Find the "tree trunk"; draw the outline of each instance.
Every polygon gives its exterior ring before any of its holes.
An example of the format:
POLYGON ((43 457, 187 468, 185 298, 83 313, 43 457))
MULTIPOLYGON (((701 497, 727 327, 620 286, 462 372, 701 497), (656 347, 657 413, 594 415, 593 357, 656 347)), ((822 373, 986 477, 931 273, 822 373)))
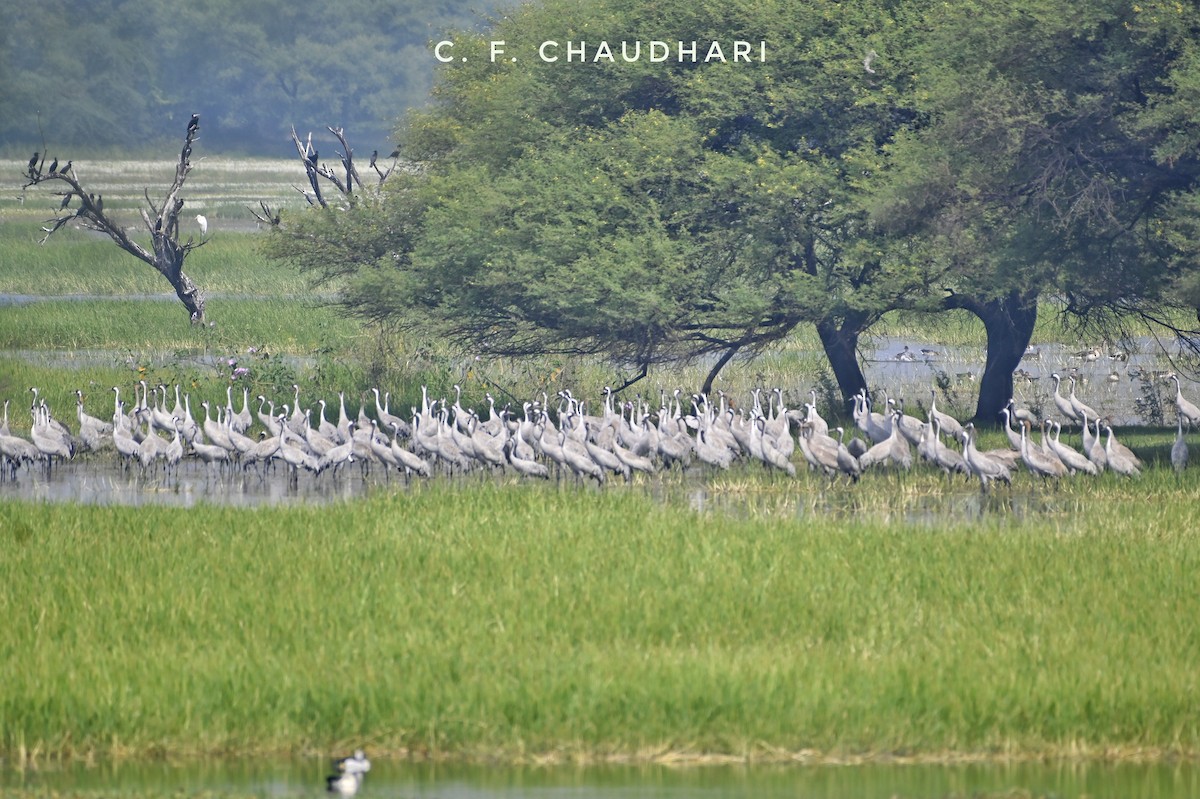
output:
POLYGON ((828 361, 832 369, 842 395, 844 404, 841 413, 847 415, 852 411, 854 395, 868 388, 857 357, 857 343, 865 321, 855 316, 851 316, 843 320, 840 326, 833 320, 828 318, 817 323, 816 327, 828 361))
POLYGON ((966 298, 949 304, 969 310, 983 322, 987 336, 987 352, 985 368, 982 376, 974 421, 978 425, 998 425, 1001 420, 1000 414, 1013 396, 1013 372, 1017 369, 1031 339, 1037 316, 1038 293, 1013 291, 1001 298, 982 302, 966 298))
POLYGON ((153 265, 170 283, 179 299, 185 306, 193 323, 203 323, 205 319, 205 298, 200 289, 188 275, 182 271, 188 251, 187 245, 181 245, 174 238, 159 231, 154 237, 153 265))
POLYGON ((203 323, 205 319, 205 298, 199 287, 185 274, 180 272, 172 284, 179 299, 185 306, 193 323, 203 323))
POLYGON ((700 393, 707 396, 712 392, 712 385, 722 368, 728 363, 741 348, 741 342, 728 347, 710 370, 705 380, 700 393))

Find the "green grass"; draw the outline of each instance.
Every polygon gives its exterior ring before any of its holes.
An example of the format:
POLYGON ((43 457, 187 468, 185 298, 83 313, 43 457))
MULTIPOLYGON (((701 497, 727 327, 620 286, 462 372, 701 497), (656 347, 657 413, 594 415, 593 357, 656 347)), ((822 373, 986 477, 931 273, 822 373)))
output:
MULTIPOLYGON (((40 296, 82 295, 119 296, 160 294, 173 296, 170 284, 150 266, 121 250, 109 239, 93 232, 66 228, 45 244, 38 243, 43 235, 39 224, 11 222, 0 226, 0 293, 40 296)), ((294 269, 265 257, 260 251, 261 236, 253 233, 216 233, 189 256, 184 269, 207 294, 218 296, 286 297, 309 295, 305 281, 294 269)))
MULTIPOLYGON (((672 753, 773 757, 810 749, 834 757, 877 754, 1046 755, 1200 751, 1196 569, 1200 560, 1200 517, 1194 485, 1157 472, 1140 481, 1063 485, 1036 514, 994 513, 979 521, 896 522, 938 478, 891 497, 871 493, 870 479, 857 487, 859 505, 842 513, 737 518, 727 513, 696 515, 636 491, 440 483, 345 506, 254 510, 75 507, 7 503, 0 507, 5 556, 0 562, 0 750, 50 755, 301 751, 358 742, 381 752, 500 759, 649 757, 672 753)), ((759 490, 821 493, 821 482, 805 478, 787 489, 760 485, 759 490)))
POLYGON ((192 326, 182 305, 173 302, 128 300, 50 301, 7 307, 0 319, 0 350, 46 350, 111 349, 119 352, 149 350, 160 352, 199 352, 214 348, 264 346, 279 352, 307 354, 331 344, 351 345, 359 333, 354 324, 338 317, 330 308, 306 300, 212 299, 208 318, 213 327, 192 326))

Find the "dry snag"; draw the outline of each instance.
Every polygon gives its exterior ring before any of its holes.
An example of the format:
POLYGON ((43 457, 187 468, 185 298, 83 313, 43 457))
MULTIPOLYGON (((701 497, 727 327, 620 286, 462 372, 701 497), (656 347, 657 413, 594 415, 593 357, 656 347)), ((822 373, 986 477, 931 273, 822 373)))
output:
POLYGON ((56 157, 46 168, 45 153, 35 152, 27 167, 25 188, 56 182, 62 184, 62 190, 56 193, 63 198, 55 215, 43 228, 46 234, 41 243, 73 221, 88 229, 104 233, 122 249, 153 267, 168 280, 195 323, 204 322, 205 298, 199 287, 183 271, 184 261, 191 251, 207 243, 206 237, 197 243, 190 237, 181 243, 179 221, 185 202, 181 195, 185 181, 192 168, 190 160, 194 141, 198 136, 200 116, 193 114, 189 122, 174 179, 161 203, 156 204, 145 191, 146 208, 140 208, 140 215, 151 238, 150 249, 134 240, 127 229, 117 224, 105 210, 102 194, 87 191, 78 176, 71 160, 60 168, 56 157))
MULTIPOLYGON (((353 199, 356 187, 360 191, 366 188, 354 159, 354 152, 347 140, 343 128, 327 126, 327 130, 335 137, 342 149, 337 154, 341 167, 340 171, 320 160, 319 150, 314 146, 312 131, 303 140, 292 126, 291 137, 299 158, 305 169, 306 177, 311 191, 296 187, 310 205, 325 208, 330 207, 322 188, 322 181, 330 183, 343 198, 353 199)), ((382 166, 378 150, 371 153, 368 167, 375 172, 378 179, 376 185, 382 184, 397 168, 399 156, 398 149, 386 157, 391 160, 390 165, 382 166)), ((250 208, 250 212, 259 223, 271 227, 278 227, 281 221, 278 213, 265 203, 259 202, 259 209, 250 208)))

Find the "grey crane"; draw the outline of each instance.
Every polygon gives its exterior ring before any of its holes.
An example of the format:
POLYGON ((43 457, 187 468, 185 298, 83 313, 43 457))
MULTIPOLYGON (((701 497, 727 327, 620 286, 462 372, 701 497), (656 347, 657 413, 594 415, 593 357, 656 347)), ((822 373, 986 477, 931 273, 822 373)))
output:
POLYGON ((1111 426, 1105 425, 1105 431, 1106 435, 1105 452, 1109 468, 1118 473, 1127 476, 1135 476, 1140 475, 1139 461, 1131 455, 1114 448, 1114 434, 1111 426))
POLYGON ((1070 388, 1068 401, 1078 418, 1085 416, 1092 417, 1099 417, 1098 412, 1084 403, 1077 397, 1075 391, 1076 379, 1073 375, 1070 379, 1070 388))
POLYGON ((1096 476, 1099 472, 1097 465, 1075 449, 1061 442, 1061 424, 1047 419, 1047 424, 1054 424, 1054 435, 1047 438, 1050 447, 1072 474, 1082 472, 1096 476))
POLYGON ((978 451, 974 443, 974 424, 968 423, 964 428, 964 433, 962 437, 964 461, 970 473, 978 477, 981 483, 981 490, 986 492, 990 483, 999 480, 1011 486, 1011 472, 1006 465, 978 451))
POLYGON ((1187 420, 1189 427, 1194 424, 1200 424, 1200 408, 1182 396, 1180 381, 1177 375, 1171 373, 1167 378, 1175 381, 1177 389, 1176 402, 1177 415, 1182 417, 1187 420))
POLYGON ((1184 414, 1177 415, 1177 435, 1170 452, 1170 457, 1173 468, 1178 473, 1183 471, 1187 466, 1189 454, 1188 450, 1188 446, 1184 436, 1183 423, 1184 414))
POLYGON ((1030 446, 1024 424, 1021 428, 1021 459, 1032 474, 1041 478, 1045 481, 1052 478, 1056 480, 1067 474, 1067 469, 1057 457, 1030 446))
MULTIPOLYGON (((1051 376, 1055 383, 1053 398, 1055 404, 1058 410, 1069 422, 1080 423, 1081 419, 1078 413, 1067 398, 1063 397, 1060 392, 1061 384, 1061 376, 1054 372, 1051 376)), ((1093 416, 1096 414, 1088 414, 1093 416)))

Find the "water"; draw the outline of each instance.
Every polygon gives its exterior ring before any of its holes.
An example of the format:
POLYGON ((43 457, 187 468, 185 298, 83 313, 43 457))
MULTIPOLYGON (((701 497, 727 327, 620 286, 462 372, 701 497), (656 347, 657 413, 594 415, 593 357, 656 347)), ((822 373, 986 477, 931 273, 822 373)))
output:
MULTIPOLYGON (((1172 365, 1154 338, 1144 337, 1131 341, 1116 359, 1106 349, 1094 360, 1088 360, 1077 353, 1087 349, 1053 342, 1041 345, 1023 359, 1014 376, 1014 396, 1019 406, 1031 409, 1040 416, 1057 417, 1052 396, 1055 388, 1051 374, 1058 373, 1062 379, 1061 393, 1065 397, 1070 392, 1068 377, 1075 376, 1077 396, 1117 426, 1147 424, 1155 420, 1146 417, 1149 406, 1157 401, 1161 409, 1174 395, 1174 386, 1161 381, 1156 384, 1160 397, 1147 396, 1147 385, 1141 376, 1163 371, 1172 365)), ((902 338, 876 337, 872 348, 864 353, 863 372, 870 387, 886 389, 892 397, 907 398, 909 412, 922 417, 924 413, 912 413, 915 403, 926 409, 940 375, 949 384, 945 392, 938 390, 939 409, 967 417, 973 414, 986 358, 984 347, 946 347, 902 338), (912 361, 896 360, 906 346, 916 359, 912 361), (947 394, 954 398, 954 407, 945 407, 947 394), (935 354, 926 358, 920 350, 931 349, 935 354)))
MULTIPOLYGON (((1200 796, 1200 771, 1194 763, 1160 764, 1035 763, 936 765, 923 764, 700 766, 494 767, 390 762, 375 758, 359 797, 445 799, 778 799, 914 799, 956 797, 1137 797, 1155 799, 1200 796)), ((173 765, 161 763, 115 763, 0 771, 0 789, 5 795, 28 796, 133 793, 146 796, 177 796, 182 795, 296 797, 325 795, 323 775, 330 773, 328 760, 309 759, 277 762, 224 760, 173 765)))
POLYGON ((37 466, 20 468, 15 478, 0 479, 0 499, 104 505, 164 505, 187 508, 200 503, 246 507, 288 504, 322 504, 364 497, 373 491, 406 484, 402 475, 383 475, 378 467, 374 474, 366 474, 354 464, 344 467, 338 474, 328 473, 318 478, 306 473, 299 474, 295 483, 291 482, 285 466, 270 467, 262 475, 254 469, 244 471, 239 467, 222 470, 213 469, 193 459, 186 459, 176 474, 167 475, 161 470, 143 472, 137 463, 128 469, 118 463, 113 453, 92 453, 56 467, 49 473, 37 466))

